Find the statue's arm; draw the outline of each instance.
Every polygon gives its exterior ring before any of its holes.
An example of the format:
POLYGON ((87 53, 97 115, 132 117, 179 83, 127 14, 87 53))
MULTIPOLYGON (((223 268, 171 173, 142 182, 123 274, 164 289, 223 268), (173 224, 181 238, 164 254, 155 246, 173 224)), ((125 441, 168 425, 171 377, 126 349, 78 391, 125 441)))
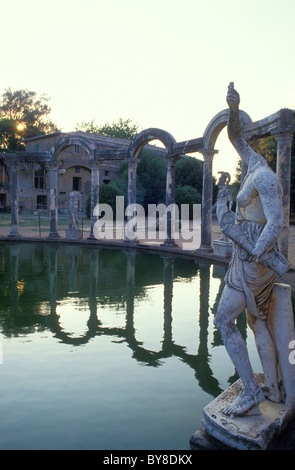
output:
POLYGON ((208 214, 209 213, 213 212, 217 205, 217 203, 216 203, 208 210, 208 214))
POLYGON ((240 99, 238 92, 234 89, 233 84, 230 84, 228 88, 227 98, 226 98, 229 108, 229 113, 227 129, 229 139, 236 150, 242 159, 243 159, 247 165, 251 154, 255 154, 254 150, 250 147, 242 136, 242 131, 239 113, 239 109, 240 99))

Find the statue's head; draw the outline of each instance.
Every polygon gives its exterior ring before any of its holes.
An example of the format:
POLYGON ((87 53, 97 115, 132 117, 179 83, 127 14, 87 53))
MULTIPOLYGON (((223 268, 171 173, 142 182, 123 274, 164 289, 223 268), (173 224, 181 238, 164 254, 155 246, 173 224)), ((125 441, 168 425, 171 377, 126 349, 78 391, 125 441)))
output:
POLYGON ((228 186, 229 182, 230 182, 231 178, 230 174, 227 172, 219 171, 218 173, 221 175, 218 182, 218 186, 228 186))

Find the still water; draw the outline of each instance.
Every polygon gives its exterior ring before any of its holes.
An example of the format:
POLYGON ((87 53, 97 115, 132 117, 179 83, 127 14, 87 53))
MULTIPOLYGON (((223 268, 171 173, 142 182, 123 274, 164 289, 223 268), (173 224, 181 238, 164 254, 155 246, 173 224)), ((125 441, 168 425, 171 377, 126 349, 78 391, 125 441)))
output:
MULTIPOLYGON (((202 408, 238 378, 213 323, 214 314, 223 285, 224 268, 207 262, 133 251, 59 244, 1 243, 0 248, 0 338, 2 354, 0 369, 0 449, 16 449, 189 450, 189 438, 201 426, 202 408)), ((247 343, 255 372, 262 372, 252 334, 243 315, 239 318, 239 327, 247 343)))

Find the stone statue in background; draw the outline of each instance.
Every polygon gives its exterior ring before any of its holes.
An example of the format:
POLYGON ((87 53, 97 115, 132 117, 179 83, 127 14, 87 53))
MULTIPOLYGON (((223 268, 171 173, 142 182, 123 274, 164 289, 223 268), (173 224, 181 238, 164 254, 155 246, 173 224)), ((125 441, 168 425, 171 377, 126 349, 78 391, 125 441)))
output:
MULTIPOLYGON (((276 244, 283 228, 283 213, 281 189, 277 175, 269 168, 264 158, 253 151, 242 136, 239 112, 239 95, 231 83, 227 95, 227 101, 229 108, 228 133, 229 138, 237 152, 248 167, 248 171, 241 186, 237 199, 237 205, 236 214, 230 213, 235 219, 233 225, 228 225, 239 231, 238 243, 234 238, 232 256, 225 279, 226 284, 221 297, 214 322, 220 333, 225 347, 241 379, 243 386, 241 392, 231 404, 223 409, 223 413, 232 416, 242 415, 247 412, 259 412, 257 405, 266 398, 278 403, 281 399, 281 394, 278 382, 278 374, 277 355, 273 337, 267 321, 272 291, 278 275, 267 262, 260 262, 267 254, 276 252, 276 244), (265 382, 262 387, 258 386, 249 360, 246 345, 235 323, 236 319, 245 308, 249 324, 254 331, 256 343, 264 373, 265 382)), ((228 235, 226 218, 227 214, 223 217, 222 230, 228 235)), ((284 264, 283 256, 280 260, 284 264)))
MULTIPOLYGON (((218 182, 218 187, 219 189, 216 202, 208 212, 210 213, 216 210, 216 214, 219 225, 221 226, 223 216, 226 212, 231 210, 233 202, 231 189, 229 185, 231 178, 230 174, 226 172, 219 171, 218 173, 221 175, 218 182)), ((221 240, 225 241, 229 241, 228 237, 223 233, 222 234, 221 240)))
POLYGON ((82 196, 80 192, 78 191, 73 191, 69 193, 68 202, 68 228, 71 229, 79 229, 78 213, 81 208, 82 196))

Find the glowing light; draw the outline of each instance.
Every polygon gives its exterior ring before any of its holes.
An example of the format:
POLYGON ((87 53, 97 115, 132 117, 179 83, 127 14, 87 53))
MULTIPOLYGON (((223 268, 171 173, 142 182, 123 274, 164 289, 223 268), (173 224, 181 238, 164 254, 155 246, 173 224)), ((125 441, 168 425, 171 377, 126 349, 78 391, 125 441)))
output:
POLYGON ((23 131, 25 127, 24 124, 20 123, 17 125, 17 130, 19 131, 23 131))
POLYGON ((18 281, 17 282, 17 287, 16 285, 18 292, 18 294, 22 294, 24 291, 25 286, 25 282, 22 280, 18 281))

